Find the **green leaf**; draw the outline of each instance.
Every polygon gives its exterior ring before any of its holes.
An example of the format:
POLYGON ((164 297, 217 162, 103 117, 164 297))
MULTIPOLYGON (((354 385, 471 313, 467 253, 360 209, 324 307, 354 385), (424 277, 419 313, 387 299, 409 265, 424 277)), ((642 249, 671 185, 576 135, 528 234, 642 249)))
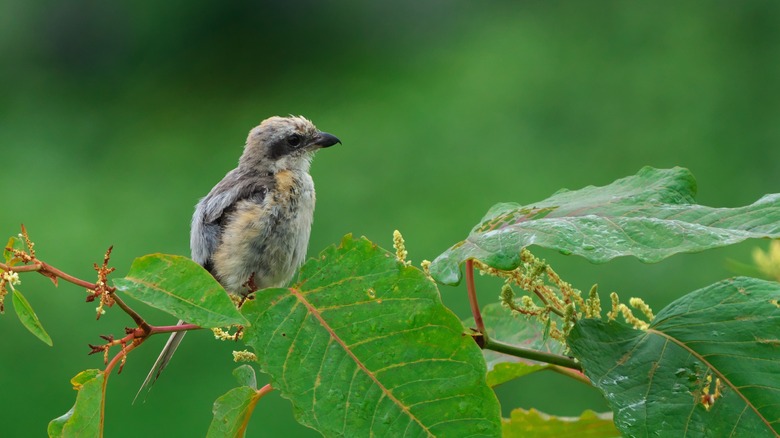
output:
POLYGON ((588 410, 584 411, 580 417, 564 417, 552 416, 535 410, 513 409, 510 418, 502 421, 504 438, 567 438, 609 438, 620 437, 621 435, 614 425, 611 412, 601 414, 588 410))
POLYGON ((780 364, 778 360, 780 349, 780 283, 742 277, 723 281, 691 293, 672 303, 658 314, 646 331, 636 330, 622 323, 583 319, 575 325, 568 339, 572 353, 579 359, 592 383, 604 393, 615 415, 615 424, 625 434, 631 436, 645 436, 651 433, 673 436, 775 436, 780 430, 780 364), (708 410, 705 406, 703 395, 716 393, 716 386, 722 393, 708 410))
MULTIPOLYGON (((481 313, 490 338, 518 346, 561 355, 565 349, 565 345, 550 339, 544 340, 544 327, 535 320, 520 316, 515 317, 499 303, 493 303, 484 307, 481 313)), ((487 382, 489 386, 494 387, 506 382, 538 371, 548 369, 549 365, 488 350, 482 350, 488 367, 487 382)), ((474 318, 463 321, 466 327, 475 327, 474 318)))
POLYGON ((63 437, 85 438, 102 436, 101 429, 102 421, 101 416, 103 397, 103 385, 104 375, 101 370, 92 369, 81 372, 71 380, 74 390, 78 391, 75 404, 66 414, 51 421, 48 426, 48 437, 63 437))
POLYGON ((233 376, 237 379, 239 384, 243 386, 247 386, 257 390, 257 383, 256 374, 253 368, 249 364, 245 364, 236 368, 233 372, 233 376))
POLYGON ((520 249, 535 245, 581 256, 598 264, 622 256, 633 256, 645 262, 656 262, 678 253, 698 251, 737 243, 749 238, 780 237, 780 194, 768 195, 748 206, 736 208, 714 208, 693 204, 696 187, 695 179, 686 168, 656 169, 645 167, 636 175, 621 179, 602 187, 589 186, 575 191, 561 191, 543 201, 523 206, 513 203, 496 204, 472 230, 467 239, 455 245, 438 257, 431 265, 431 275, 443 284, 457 284, 460 280, 459 264, 473 257, 497 269, 510 270, 518 267, 520 249))
POLYGON ((207 432, 207 438, 236 437, 243 437, 255 406, 260 397, 259 393, 254 389, 248 386, 242 386, 231 390, 217 399, 214 404, 213 409, 214 416, 207 432))
POLYGON ((245 332, 244 341, 255 350, 262 370, 271 376, 273 388, 292 401, 298 421, 328 436, 498 436, 500 432, 500 411, 495 395, 485 382, 485 363, 475 342, 466 334, 460 321, 442 304, 435 284, 418 269, 403 265, 391 254, 368 241, 346 236, 338 247, 332 246, 302 267, 299 282, 290 289, 267 289, 241 308, 252 324, 245 332))
POLYGON ((152 254, 135 259, 127 276, 121 279, 114 279, 114 284, 119 290, 144 303, 169 313, 181 319, 205 328, 222 327, 233 325, 247 325, 248 323, 240 313, 223 288, 206 270, 189 258, 174 255, 152 254))
POLYGON ((12 300, 14 309, 23 326, 38 338, 49 346, 53 345, 52 339, 50 337, 43 327, 40 321, 29 303, 19 290, 14 287, 12 300))
POLYGON ((17 237, 12 236, 9 239, 3 250, 3 255, 6 265, 12 266, 22 260, 17 257, 15 257, 13 251, 8 249, 14 249, 22 251, 26 251, 26 246, 24 241, 17 237))

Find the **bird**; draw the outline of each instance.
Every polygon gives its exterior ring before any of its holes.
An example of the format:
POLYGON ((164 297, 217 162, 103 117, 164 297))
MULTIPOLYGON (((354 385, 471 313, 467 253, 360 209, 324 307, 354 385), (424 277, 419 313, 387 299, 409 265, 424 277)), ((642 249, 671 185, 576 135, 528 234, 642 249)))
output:
MULTIPOLYGON (((245 297, 259 289, 285 286, 305 260, 310 234, 315 204, 315 187, 309 171, 312 160, 317 150, 342 143, 336 136, 318 130, 311 121, 301 116, 278 117, 274 116, 264 120, 250 131, 236 168, 230 171, 197 203, 192 219, 190 233, 191 258, 210 272, 229 294, 245 297)), ((137 394, 151 388, 166 366, 187 332, 179 331, 172 333, 137 394)))

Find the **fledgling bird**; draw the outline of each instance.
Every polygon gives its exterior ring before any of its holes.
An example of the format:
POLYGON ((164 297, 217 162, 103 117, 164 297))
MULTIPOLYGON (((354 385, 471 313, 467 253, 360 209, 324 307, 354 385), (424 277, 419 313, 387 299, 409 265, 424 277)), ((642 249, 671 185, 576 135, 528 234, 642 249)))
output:
MULTIPOLYGON (((237 167, 229 172, 197 205, 192 219, 190 242, 192 259, 208 270, 229 293, 244 296, 258 289, 283 286, 288 283, 297 269, 304 261, 308 245, 315 203, 315 189, 309 170, 315 151, 341 143, 338 138, 328 133, 319 131, 312 122, 302 117, 270 117, 250 131, 237 167)), ((182 331, 172 334, 139 391, 151 387, 167 364, 186 333, 182 331)))

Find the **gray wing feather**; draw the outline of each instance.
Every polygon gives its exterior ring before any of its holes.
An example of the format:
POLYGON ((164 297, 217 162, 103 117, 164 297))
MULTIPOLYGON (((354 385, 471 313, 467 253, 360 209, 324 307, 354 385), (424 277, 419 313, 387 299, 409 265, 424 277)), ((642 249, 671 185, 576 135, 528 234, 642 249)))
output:
MULTIPOLYGON (((186 334, 186 330, 172 333, 164 347, 142 385, 139 389, 133 401, 134 404, 140 394, 146 389, 147 393, 160 375, 169 362, 177 348, 186 334)), ((181 320, 176 324, 181 326, 185 322, 181 320)))

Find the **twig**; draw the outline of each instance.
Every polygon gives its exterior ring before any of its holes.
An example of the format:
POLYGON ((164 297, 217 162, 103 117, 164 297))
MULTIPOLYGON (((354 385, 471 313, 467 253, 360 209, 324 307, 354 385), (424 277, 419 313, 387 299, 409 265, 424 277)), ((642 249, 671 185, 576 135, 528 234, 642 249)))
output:
MULTIPOLYGON (((24 272, 38 272, 42 275, 46 276, 47 273, 76 285, 92 290, 96 288, 97 284, 82 280, 53 267, 43 261, 37 260, 31 265, 9 266, 3 263, 0 263, 0 269, 7 271, 24 272)), ((110 288, 112 291, 114 288, 110 288)))
POLYGON ((168 333, 182 331, 197 330, 203 328, 199 326, 194 324, 180 324, 182 325, 164 326, 150 326, 150 330, 149 335, 163 333, 168 333))
POLYGON ((110 292, 111 297, 118 306, 133 319, 136 324, 143 330, 148 334, 151 333, 152 326, 151 326, 136 312, 131 308, 121 299, 115 294, 115 287, 114 290, 110 292))
POLYGON ((491 339, 487 339, 483 348, 517 357, 543 362, 579 371, 583 371, 581 365, 572 358, 564 356, 516 346, 491 339))

